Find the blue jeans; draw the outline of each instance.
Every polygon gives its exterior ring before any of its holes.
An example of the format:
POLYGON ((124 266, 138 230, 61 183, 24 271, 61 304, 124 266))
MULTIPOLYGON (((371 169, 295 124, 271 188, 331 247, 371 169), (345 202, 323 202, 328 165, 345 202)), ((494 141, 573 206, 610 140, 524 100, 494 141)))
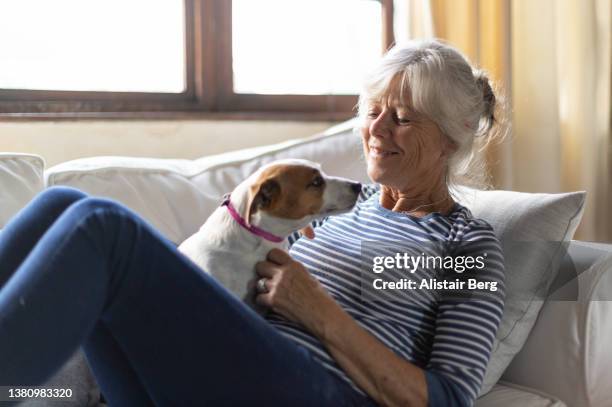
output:
POLYGON ((372 405, 371 400, 362 396, 315 361, 308 351, 284 336, 181 254, 174 245, 132 211, 112 200, 90 197, 73 188, 52 187, 39 194, 9 222, 0 234, 0 385, 39 385, 51 376, 78 347, 82 346, 103 393, 111 406, 196 406, 327 406, 372 405))

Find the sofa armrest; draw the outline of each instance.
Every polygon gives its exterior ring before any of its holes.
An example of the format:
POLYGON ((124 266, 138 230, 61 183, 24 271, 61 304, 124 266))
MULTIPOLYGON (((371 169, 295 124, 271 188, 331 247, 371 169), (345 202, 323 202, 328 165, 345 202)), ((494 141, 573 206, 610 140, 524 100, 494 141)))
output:
POLYGON ((38 193, 43 190, 43 173, 45 165, 43 158, 39 156, 29 154, 13 153, 0 153, 0 229, 26 204, 38 193))
MULTIPOLYGON (((568 253, 576 262, 569 262, 575 277, 568 280, 545 301, 536 323, 522 350, 518 353, 502 377, 504 380, 537 389, 554 395, 569 405, 589 407, 608 406, 612 396, 612 349, 608 346, 612 335, 612 246, 602 245, 597 246, 581 242, 573 242, 568 253)), ((565 262, 566 270, 569 265, 565 262)))
POLYGON ((476 400, 474 407, 515 407, 519 406, 524 407, 567 407, 565 403, 555 397, 540 391, 523 386, 501 381, 492 388, 490 392, 476 400))

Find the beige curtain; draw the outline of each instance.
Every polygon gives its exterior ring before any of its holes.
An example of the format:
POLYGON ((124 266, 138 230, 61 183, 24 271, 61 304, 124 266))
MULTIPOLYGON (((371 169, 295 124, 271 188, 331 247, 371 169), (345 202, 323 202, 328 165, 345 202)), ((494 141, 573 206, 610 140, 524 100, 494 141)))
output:
POLYGON ((611 77, 611 34, 612 0, 395 0, 396 25, 405 29, 396 33, 396 39, 427 37, 443 38, 458 47, 474 62, 488 71, 505 92, 509 107, 508 116, 511 121, 511 136, 503 142, 488 149, 487 156, 495 187, 530 192, 555 192, 587 190, 587 206, 582 223, 576 235, 576 239, 612 242, 612 194, 611 77))

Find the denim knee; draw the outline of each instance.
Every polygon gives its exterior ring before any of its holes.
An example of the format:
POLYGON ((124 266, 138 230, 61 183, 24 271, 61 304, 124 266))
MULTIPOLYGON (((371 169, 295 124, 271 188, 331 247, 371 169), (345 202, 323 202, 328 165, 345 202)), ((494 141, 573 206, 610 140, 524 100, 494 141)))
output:
POLYGON ((46 202, 50 202, 54 206, 65 208, 76 202, 89 196, 87 194, 75 188, 64 186, 51 186, 38 194, 37 198, 46 202))
POLYGON ((109 198, 87 196, 89 197, 83 199, 71 206, 71 212, 77 219, 82 220, 89 217, 95 217, 96 214, 104 213, 104 217, 107 219, 114 219, 123 218, 130 217, 134 214, 131 210, 119 202, 109 198))
POLYGON ((129 209, 119 202, 111 198, 87 196, 87 198, 78 203, 78 207, 88 208, 84 211, 95 211, 102 210, 117 211, 121 212, 129 209))

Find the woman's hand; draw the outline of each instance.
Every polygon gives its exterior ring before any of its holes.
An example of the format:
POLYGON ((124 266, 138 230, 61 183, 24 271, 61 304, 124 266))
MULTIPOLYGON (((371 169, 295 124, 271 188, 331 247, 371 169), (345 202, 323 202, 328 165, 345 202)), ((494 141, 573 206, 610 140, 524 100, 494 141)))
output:
POLYGON ((299 230, 299 233, 303 236, 307 237, 309 239, 314 239, 315 235, 315 234, 314 230, 312 226, 309 225, 299 230))
POLYGON ((381 405, 422 406, 427 405, 427 388, 424 373, 421 369, 397 355, 362 327, 347 313, 338 304, 315 278, 311 276, 301 263, 291 258, 289 254, 279 249, 273 249, 268 253, 267 260, 256 264, 256 272, 265 282, 266 293, 259 293, 256 297, 256 303, 270 308, 290 320, 300 324, 321 341, 345 372, 366 392, 381 405))
POLYGON ((381 405, 422 406, 427 405, 427 386, 423 370, 397 355, 362 327, 347 313, 338 304, 315 278, 311 276, 301 263, 291 258, 289 254, 279 249, 273 249, 268 253, 267 260, 256 264, 256 272, 265 282, 266 293, 259 293, 255 299, 258 304, 268 307, 292 321, 299 323, 320 340, 337 362, 351 378, 375 400, 381 405))
POLYGON ((256 264, 256 271, 259 276, 264 279, 265 283, 257 282, 256 287, 258 292, 256 299, 257 304, 267 307, 288 319, 308 327, 315 322, 319 308, 325 304, 327 299, 332 300, 318 280, 311 276, 301 263, 291 258, 289 254, 279 249, 273 249, 268 253, 267 260, 256 264), (265 290, 262 289, 261 284, 265 284, 265 290))

